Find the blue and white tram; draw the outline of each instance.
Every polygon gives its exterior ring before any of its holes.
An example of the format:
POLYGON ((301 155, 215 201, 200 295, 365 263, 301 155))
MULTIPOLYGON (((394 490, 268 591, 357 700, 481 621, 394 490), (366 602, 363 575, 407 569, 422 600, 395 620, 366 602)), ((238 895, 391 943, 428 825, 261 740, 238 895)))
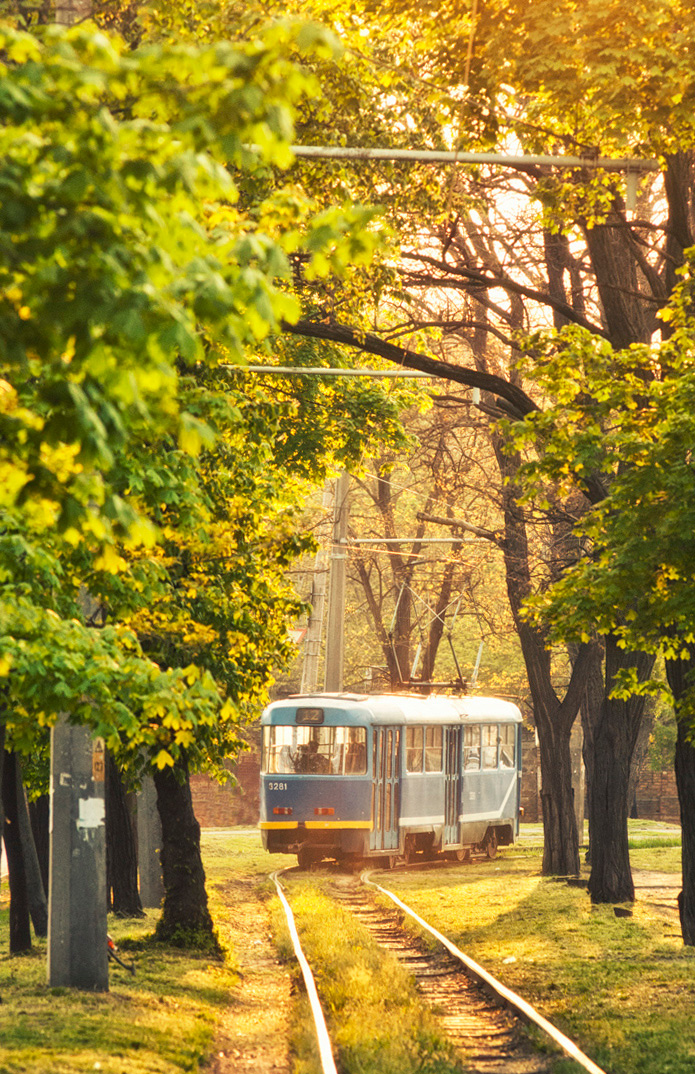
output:
POLYGON ((410 860, 442 854, 463 860, 474 848, 494 856, 497 846, 512 844, 518 831, 521 766, 521 712, 512 702, 482 697, 365 696, 322 694, 292 697, 271 704, 262 715, 261 820, 262 843, 269 852, 296 854, 302 867, 325 858, 354 861, 375 857, 410 860))

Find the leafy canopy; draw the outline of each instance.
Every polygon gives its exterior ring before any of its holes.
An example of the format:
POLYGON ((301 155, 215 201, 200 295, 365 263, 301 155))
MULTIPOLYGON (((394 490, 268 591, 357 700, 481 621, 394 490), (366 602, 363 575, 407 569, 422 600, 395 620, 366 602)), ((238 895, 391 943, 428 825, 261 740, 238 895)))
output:
MULTIPOLYGON (((693 452, 695 437, 695 260, 691 251, 668 307, 662 313, 673 334, 657 347, 633 346, 621 353, 579 329, 568 329, 552 337, 533 339, 535 380, 557 400, 541 414, 532 414, 515 428, 517 446, 538 445, 538 455, 524 467, 527 495, 542 495, 547 481, 566 492, 584 484, 592 472, 602 472, 608 492, 576 525, 576 558, 561 580, 533 602, 534 613, 551 622, 556 637, 575 642, 588 640, 594 631, 616 634, 624 648, 659 653, 669 660, 688 659, 695 644, 695 474, 693 452)), ((637 683, 629 673, 623 681, 624 688, 637 689, 637 683)))
MULTIPOLYGON (((241 362, 287 319, 297 318, 290 258, 300 258, 308 277, 344 272, 351 261, 367 261, 379 239, 371 211, 354 204, 317 211, 309 198, 289 187, 263 185, 264 169, 288 164, 293 108, 302 95, 317 92, 316 80, 290 59, 300 49, 329 53, 331 40, 321 29, 281 22, 243 42, 194 45, 152 45, 129 52, 121 41, 88 28, 44 30, 39 37, 3 28, 0 97, 0 246, 0 682, 14 743, 28 749, 35 731, 61 712, 92 725, 113 746, 124 737, 134 753, 144 747, 161 767, 197 740, 212 751, 225 739, 224 723, 236 723, 244 689, 251 697, 283 644, 287 611, 297 606, 273 582, 293 543, 285 524, 263 554, 246 553, 247 574, 224 596, 228 606, 241 591, 271 625, 258 641, 257 676, 243 674, 236 690, 211 659, 186 664, 184 644, 169 662, 158 645, 143 653, 141 624, 126 621, 175 586, 182 545, 191 545, 193 525, 248 527, 249 542, 281 516, 286 500, 258 476, 273 454, 256 427, 253 450, 238 452, 249 468, 224 472, 225 457, 245 434, 220 396, 195 389, 195 371, 241 362), (93 602, 120 617, 98 631, 85 625, 93 602), (256 175, 263 197, 243 197, 256 175), (201 451, 210 459, 204 476, 195 461, 201 451), (264 573, 275 558, 273 578, 264 573)), ((167 620, 169 634, 181 623, 175 614, 167 620)))

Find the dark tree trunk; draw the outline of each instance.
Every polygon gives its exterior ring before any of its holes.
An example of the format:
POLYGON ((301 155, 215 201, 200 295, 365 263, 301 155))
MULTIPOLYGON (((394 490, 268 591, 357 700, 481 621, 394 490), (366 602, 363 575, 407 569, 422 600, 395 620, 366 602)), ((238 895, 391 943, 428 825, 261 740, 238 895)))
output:
POLYGON ((106 756, 106 852, 107 896, 110 909, 120 917, 140 917, 144 916, 138 888, 138 870, 137 849, 127 795, 119 772, 108 750, 106 756))
POLYGON ((48 896, 49 878, 49 865, 50 843, 49 829, 50 809, 50 795, 41 795, 40 797, 29 803, 29 815, 45 894, 48 896))
POLYGON ((688 737, 688 729, 683 720, 679 720, 678 725, 675 764, 675 771, 680 805, 682 832, 682 888, 678 901, 683 941, 685 945, 695 946, 695 749, 688 737))
POLYGON ((541 797, 544 831, 544 849, 542 871, 544 875, 576 876, 579 872, 578 836, 574 808, 570 746, 571 724, 541 717, 543 730, 538 725, 538 710, 536 710, 541 768, 541 797))
MULTIPOLYGON (((666 255, 664 262, 664 299, 671 294, 678 281, 677 270, 683 263, 684 251, 693 245, 692 197, 694 156, 692 150, 667 155, 664 182, 669 212, 666 234, 667 238, 666 255)), ((664 322, 662 328, 663 335, 668 337, 671 333, 669 322, 664 322)))
POLYGON ((176 770, 169 767, 154 771, 154 780, 157 793, 157 804, 162 826, 161 864, 165 893, 161 917, 156 932, 158 938, 182 946, 198 946, 219 948, 209 910, 200 847, 200 827, 193 810, 187 766, 181 762, 176 770))
MULTIPOLYGON (((392 649, 394 656, 394 665, 397 678, 391 682, 391 689, 398 690, 410 681, 410 642, 412 626, 412 598, 410 590, 406 587, 411 579, 403 577, 402 586, 396 597, 398 602, 394 618, 394 628, 393 633, 390 637, 392 649)), ((394 567, 394 575, 397 576, 394 567)))
POLYGON ((39 937, 47 937, 48 927, 48 910, 47 897, 33 835, 22 775, 21 765, 18 757, 15 753, 15 769, 17 820, 23 860, 29 911, 35 934, 39 937))
MULTIPOLYGON (((583 738, 583 757, 585 769, 586 797, 587 802, 591 802, 595 750, 594 729, 598 723, 597 715, 603 702, 605 691, 605 683, 603 669, 603 644, 596 641, 594 658, 589 667, 585 682, 584 694, 581 705, 581 711, 583 738)), ((589 845, 585 857, 585 863, 591 864, 591 817, 589 812, 589 845)))
POLYGON ((17 776, 15 755, 5 750, 4 755, 2 794, 5 817, 3 831, 9 873, 10 903, 9 921, 10 953, 15 954, 31 951, 31 930, 27 887, 19 828, 17 804, 17 776))
POLYGON ((605 222, 586 229, 585 234, 588 250, 595 275, 604 315, 604 319, 611 343, 616 350, 627 348, 633 343, 649 341, 654 324, 653 315, 639 292, 638 269, 630 229, 626 222, 622 207, 617 205, 607 215, 605 222))
POLYGON ((679 800, 682 831, 682 889, 678 900, 683 941, 686 945, 695 946, 695 748, 688 737, 691 729, 690 722, 679 716, 679 709, 687 687, 692 687, 692 673, 695 668, 695 656, 686 661, 667 661, 666 666, 669 684, 674 695, 677 719, 677 733, 675 771, 679 800))
POLYGON ((591 870, 589 892, 593 903, 616 903, 634 900, 634 888, 629 861, 628 826, 630 766, 644 707, 644 698, 635 696, 625 700, 611 699, 609 695, 612 690, 615 676, 619 669, 636 666, 640 680, 648 676, 654 661, 653 657, 640 653, 631 653, 619 648, 614 634, 606 637, 605 695, 600 708, 590 714, 593 755, 589 811, 591 838, 591 870))
POLYGON ((435 606, 435 616, 432 621, 429 629, 427 642, 423 656, 421 676, 422 680, 427 683, 433 680, 436 660, 445 625, 445 613, 450 602, 457 563, 450 561, 445 566, 435 606))
POLYGON ((550 655, 543 632, 531 626, 522 614, 523 602, 532 591, 524 509, 517 503, 514 482, 518 461, 506 454, 498 441, 496 451, 501 474, 508 479, 504 487, 505 535, 503 546, 508 596, 521 644, 534 706, 534 716, 539 739, 541 767, 541 796, 544 825, 543 875, 577 876, 580 868, 577 830, 572 787, 571 731, 583 695, 585 676, 593 654, 593 647, 586 645, 579 646, 568 689, 562 701, 553 688, 550 655))

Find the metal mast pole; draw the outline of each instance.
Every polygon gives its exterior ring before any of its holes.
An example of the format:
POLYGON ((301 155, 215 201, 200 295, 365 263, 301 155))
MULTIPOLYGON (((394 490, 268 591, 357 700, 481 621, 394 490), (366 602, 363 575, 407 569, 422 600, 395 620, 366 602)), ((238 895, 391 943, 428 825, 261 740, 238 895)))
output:
POLYGON ((343 472, 336 482, 334 511, 333 538, 330 565, 330 581, 326 649, 325 690, 331 692, 341 692, 343 688, 345 589, 346 573, 349 477, 348 472, 343 472))

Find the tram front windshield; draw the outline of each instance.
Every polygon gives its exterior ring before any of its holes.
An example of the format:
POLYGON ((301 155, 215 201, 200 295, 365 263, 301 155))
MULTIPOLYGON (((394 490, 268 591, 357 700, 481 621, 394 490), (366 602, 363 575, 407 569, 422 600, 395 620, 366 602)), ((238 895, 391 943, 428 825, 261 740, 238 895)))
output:
POLYGON ((327 726, 291 726, 273 725, 263 727, 263 772, 271 774, 366 774, 367 768, 366 729, 361 727, 327 726))

